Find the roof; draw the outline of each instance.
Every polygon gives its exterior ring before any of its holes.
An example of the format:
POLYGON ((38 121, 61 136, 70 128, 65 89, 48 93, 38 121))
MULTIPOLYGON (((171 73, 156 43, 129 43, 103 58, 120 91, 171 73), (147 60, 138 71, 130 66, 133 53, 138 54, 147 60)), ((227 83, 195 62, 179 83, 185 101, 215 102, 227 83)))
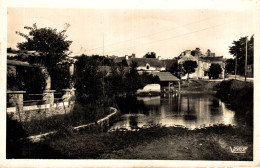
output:
POLYGON ((211 61, 223 61, 223 59, 224 61, 223 56, 218 56, 216 57, 201 57, 201 59, 205 60, 213 62, 211 61))
POLYGON ((160 81, 180 81, 180 79, 179 79, 175 76, 173 75, 169 72, 153 72, 150 74, 157 75, 159 77, 160 81))
POLYGON ((173 67, 175 63, 178 63, 178 60, 176 59, 164 59, 166 60, 161 60, 162 64, 167 67, 165 68, 168 70, 172 67, 173 67))
POLYGON ((194 56, 190 55, 184 55, 186 56, 181 56, 181 58, 177 61, 181 62, 190 61, 196 61, 197 60, 194 56))
POLYGON ((10 50, 12 51, 8 51, 7 54, 8 57, 13 57, 21 55, 26 56, 39 56, 44 53, 35 51, 21 50, 10 50))
POLYGON ((129 67, 133 61, 138 63, 136 64, 139 66, 146 66, 147 64, 147 62, 150 66, 155 67, 163 67, 163 65, 161 61, 156 58, 131 58, 127 60, 127 63, 129 67))
POLYGON ((125 57, 118 57, 114 59, 115 64, 116 63, 121 63, 124 59, 125 61, 125 57))
POLYGON ((118 57, 114 59, 114 63, 116 63, 117 65, 121 65, 127 67, 128 67, 128 64, 125 57, 118 57))
POLYGON ((102 72, 106 71, 108 73, 112 72, 111 71, 111 67, 109 66, 98 66, 98 69, 102 72))

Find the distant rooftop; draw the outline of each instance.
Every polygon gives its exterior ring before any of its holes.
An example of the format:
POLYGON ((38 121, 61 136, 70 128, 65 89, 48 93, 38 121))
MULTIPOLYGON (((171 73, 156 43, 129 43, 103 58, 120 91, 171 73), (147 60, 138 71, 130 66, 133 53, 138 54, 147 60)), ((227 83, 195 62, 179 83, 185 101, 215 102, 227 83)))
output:
POLYGON ((127 60, 128 65, 130 66, 133 61, 136 62, 137 62, 138 66, 146 66, 147 62, 150 66, 157 67, 163 67, 163 65, 161 61, 156 58, 131 58, 127 60))
POLYGON ((175 76, 173 75, 169 72, 153 72, 150 74, 157 75, 159 77, 160 81, 170 81, 171 82, 176 81, 180 81, 180 79, 179 79, 175 76))

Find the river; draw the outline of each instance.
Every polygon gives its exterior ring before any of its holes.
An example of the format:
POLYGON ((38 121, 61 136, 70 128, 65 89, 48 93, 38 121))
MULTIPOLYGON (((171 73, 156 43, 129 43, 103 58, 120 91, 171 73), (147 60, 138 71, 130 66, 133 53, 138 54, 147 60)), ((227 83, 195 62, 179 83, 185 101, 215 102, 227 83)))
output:
POLYGON ((235 115, 235 112, 227 108, 226 104, 211 94, 175 94, 173 95, 168 95, 153 97, 121 97, 117 98, 117 102, 121 113, 120 119, 111 126, 110 131, 117 129, 135 130, 141 127, 147 127, 156 125, 167 126, 183 126, 192 129, 208 126, 216 124, 232 125, 236 125, 241 123, 239 118, 235 115))

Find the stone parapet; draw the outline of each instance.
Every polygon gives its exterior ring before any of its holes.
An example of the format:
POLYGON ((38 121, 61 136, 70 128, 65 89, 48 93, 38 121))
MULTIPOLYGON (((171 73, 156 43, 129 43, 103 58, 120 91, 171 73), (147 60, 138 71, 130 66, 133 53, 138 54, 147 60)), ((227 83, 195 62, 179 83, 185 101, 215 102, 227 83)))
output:
POLYGON ((54 104, 54 94, 55 90, 44 90, 43 93, 43 100, 44 100, 46 104, 52 104, 50 105, 54 104))
POLYGON ((75 90, 77 89, 73 88, 71 89, 64 89, 62 90, 64 93, 62 97, 63 101, 70 101, 75 99, 75 90))

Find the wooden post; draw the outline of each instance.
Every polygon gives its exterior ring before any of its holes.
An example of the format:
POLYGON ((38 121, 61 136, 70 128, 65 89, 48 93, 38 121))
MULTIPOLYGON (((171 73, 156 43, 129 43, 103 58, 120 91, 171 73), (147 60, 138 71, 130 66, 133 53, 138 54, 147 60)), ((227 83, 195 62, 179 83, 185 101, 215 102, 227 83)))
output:
POLYGON ((180 91, 180 81, 178 81, 179 89, 179 93, 180 91))
POLYGON ((170 82, 168 82, 168 91, 170 94, 170 82))
POLYGON ((247 78, 247 36, 246 38, 245 41, 246 39, 245 45, 246 43, 245 52, 245 82, 247 78))

